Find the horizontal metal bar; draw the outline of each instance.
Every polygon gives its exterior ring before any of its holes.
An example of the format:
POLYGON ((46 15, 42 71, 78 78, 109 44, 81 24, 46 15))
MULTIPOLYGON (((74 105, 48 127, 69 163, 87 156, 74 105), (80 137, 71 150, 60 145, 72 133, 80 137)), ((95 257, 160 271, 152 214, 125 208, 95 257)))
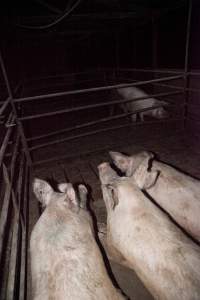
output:
MULTIPOLYGON (((146 124, 147 125, 152 124, 165 123, 166 121, 162 120, 157 120, 155 121, 149 121, 144 123, 144 122, 133 123, 129 123, 117 126, 109 127, 104 130, 100 131, 97 132, 97 133, 106 132, 110 130, 114 130, 127 127, 138 126, 146 124)), ((78 155, 73 155, 73 154, 71 155, 63 155, 55 157, 48 159, 41 160, 39 161, 33 162, 33 166, 35 166, 46 163, 49 163, 56 160, 66 159, 69 158, 75 157, 78 155)), ((172 123, 170 122, 184 121, 184 119, 182 118, 175 118, 167 121, 168 122, 172 123)), ((103 150, 108 149, 104 147, 105 148, 98 148, 98 150, 96 151, 90 150, 92 151, 87 151, 84 155, 103 150)), ((96 132, 94 133, 96 134, 96 132)), ((82 153, 81 155, 83 155, 82 153)))
POLYGON ((136 82, 132 83, 120 84, 111 85, 100 87, 91 88, 85 89, 75 90, 63 92, 53 93, 35 96, 20 98, 14 98, 13 102, 25 102, 34 100, 38 100, 48 98, 57 97, 75 94, 81 94, 91 92, 101 91, 110 90, 118 88, 122 88, 134 86, 138 86, 148 84, 155 82, 169 81, 181 78, 183 78, 185 74, 183 75, 179 75, 167 77, 160 78, 156 79, 141 81, 136 82))
POLYGON ((128 71, 132 72, 130 71, 138 72, 155 73, 170 74, 184 74, 184 70, 180 71, 169 70, 168 68, 168 70, 160 69, 144 69, 140 68, 142 69, 138 68, 119 68, 118 71, 126 71, 130 72, 128 71))
MULTIPOLYGON (((130 113, 124 113, 114 116, 102 118, 100 120, 88 122, 80 125, 76 125, 72 127, 68 128, 66 128, 59 130, 51 132, 47 134, 44 134, 33 137, 27 138, 27 142, 32 141, 40 139, 45 138, 56 135, 68 132, 79 129, 87 127, 98 124, 114 120, 119 119, 125 117, 126 117, 133 114, 133 112, 128 112, 130 113)), ((170 103, 171 105, 171 101, 167 103, 170 103)))
POLYGON ((155 94, 146 96, 140 97, 135 98, 126 100, 122 99, 123 100, 109 101, 95 104, 80 106, 73 108, 69 109, 65 109, 51 112, 33 115, 31 115, 24 117, 19 118, 19 120, 23 120, 21 121, 27 120, 44 117, 49 117, 55 115, 66 113, 73 112, 90 109, 96 108, 100 107, 111 106, 115 104, 122 104, 126 103, 131 102, 142 100, 154 97, 159 97, 173 95, 180 93, 179 91, 175 92, 172 92, 155 94))
MULTIPOLYGON (((92 135, 96 133, 101 132, 101 130, 101 129, 98 130, 87 133, 85 133, 69 137, 52 141, 50 142, 45 143, 31 147, 28 149, 31 151, 41 148, 56 144, 65 142, 71 140, 81 137, 87 136, 88 135, 92 135)), ((161 107, 162 106, 167 106, 168 104, 164 105, 162 105, 152 106, 150 110, 150 108, 141 109, 134 112, 127 113, 119 117, 121 118, 125 117, 129 115, 132 115, 147 111, 157 108, 161 107)), ((106 127, 105 129, 102 129, 104 131, 106 131, 106 127)), ((112 121, 112 118, 111 119, 112 121)))
POLYGON ((94 69, 92 70, 83 71, 71 73, 66 73, 58 75, 54 75, 39 77, 35 78, 25 79, 25 84, 29 84, 29 82, 36 81, 37 81, 52 79, 66 77, 81 75, 86 74, 95 73, 95 74, 99 72, 100 74, 100 72, 104 72, 103 70, 105 69, 101 69, 95 70, 94 69))
POLYGON ((191 72, 187 72, 187 75, 196 76, 200 76, 200 71, 198 72, 193 72, 195 71, 191 72))
MULTIPOLYGON (((22 85, 22 82, 21 82, 15 87, 14 92, 14 94, 16 94, 18 90, 22 85)), ((4 102, 10 101, 10 96, 8 96, 4 101, 0 101, 0 104, 4 105, 6 103, 4 102)), ((0 115, 1 113, 2 106, 0 109, 0 115)))

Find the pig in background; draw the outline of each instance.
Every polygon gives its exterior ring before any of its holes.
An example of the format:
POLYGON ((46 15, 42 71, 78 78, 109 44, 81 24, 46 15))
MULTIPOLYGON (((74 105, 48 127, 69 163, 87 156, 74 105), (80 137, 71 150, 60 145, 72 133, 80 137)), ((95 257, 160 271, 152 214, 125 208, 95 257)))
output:
POLYGON ((166 164, 154 159, 154 155, 150 152, 142 151, 135 155, 129 156, 116 152, 110 152, 111 157, 118 168, 128 176, 136 177, 140 171, 140 177, 144 179, 149 176, 149 173, 157 171, 158 175, 157 177, 150 187, 146 190, 147 194, 151 196, 155 202, 168 212, 173 219, 187 232, 200 243, 200 220, 199 222, 200 214, 200 181, 190 176, 185 174, 166 164))
MULTIPOLYGON (((128 102, 123 104, 121 104, 121 107, 126 113, 131 112, 142 109, 150 108, 157 105, 166 105, 167 103, 168 102, 158 100, 154 98, 147 98, 149 99, 137 100, 132 102, 128 102)), ((148 94, 147 94, 142 90, 136 87, 127 87, 125 88, 119 88, 118 87, 117 92, 124 100, 135 99, 133 98, 144 97, 148 97, 148 94)), ((149 116, 158 119, 163 119, 169 117, 169 115, 167 111, 166 111, 164 107, 158 107, 160 108, 155 108, 147 111, 141 112, 139 113, 140 119, 143 123, 145 116, 149 116)), ((133 122, 135 122, 137 118, 137 114, 133 114, 131 117, 133 122)))
POLYGON ((86 208, 87 192, 85 186, 79 184, 80 204, 73 187, 70 183, 58 185, 60 192, 55 192, 52 188, 46 181, 35 179, 33 185, 34 192, 39 201, 45 206, 45 209, 32 231, 30 243, 32 284, 33 296, 33 300, 67 300, 85 300, 104 299, 109 300, 118 299, 125 299, 117 289, 113 285, 107 273, 102 256, 95 240, 92 219, 86 208))
POLYGON ((103 198, 105 202, 107 213, 107 240, 109 245, 115 250, 115 254, 122 258, 130 268, 134 269, 140 278, 152 294, 155 299, 170 300, 200 300, 200 248, 194 243, 170 220, 168 216, 146 197, 140 189, 149 187, 158 175, 156 171, 149 173, 148 178, 137 177, 137 183, 133 178, 123 177, 119 177, 116 172, 112 169, 108 163, 104 163, 99 166, 99 174, 102 186, 103 198))

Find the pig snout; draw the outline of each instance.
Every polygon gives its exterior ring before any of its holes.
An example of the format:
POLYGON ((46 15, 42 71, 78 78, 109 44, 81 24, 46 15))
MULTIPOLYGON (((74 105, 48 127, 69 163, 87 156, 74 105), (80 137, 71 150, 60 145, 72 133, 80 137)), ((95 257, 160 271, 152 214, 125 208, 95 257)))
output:
POLYGON ((154 117, 158 119, 162 119, 167 118, 169 117, 169 113, 162 107, 161 107, 157 109, 156 109, 153 114, 154 117))

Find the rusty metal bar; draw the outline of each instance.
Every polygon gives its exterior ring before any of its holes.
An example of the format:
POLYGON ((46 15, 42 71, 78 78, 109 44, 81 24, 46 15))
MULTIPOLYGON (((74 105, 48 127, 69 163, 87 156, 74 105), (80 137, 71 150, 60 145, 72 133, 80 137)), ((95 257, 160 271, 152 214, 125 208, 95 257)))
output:
POLYGON ((99 124, 110 121, 122 118, 129 116, 133 114, 133 112, 128 112, 130 113, 123 113, 115 116, 102 118, 96 121, 93 121, 85 123, 80 125, 76 125, 72 127, 68 128, 66 128, 59 130, 51 132, 50 133, 37 136, 33 137, 27 139, 27 141, 32 141, 48 137, 72 131, 74 130, 83 128, 98 124, 99 124))
POLYGON ((31 165, 32 162, 30 154, 28 150, 28 146, 26 140, 23 127, 21 122, 18 118, 17 111, 13 100, 13 96, 9 82, 6 70, 3 59, 1 52, 0 53, 0 63, 2 71, 6 85, 10 101, 10 103, 12 107, 13 113, 15 117, 16 123, 17 121, 18 128, 22 141, 23 146, 27 159, 29 165, 31 165))
MULTIPOLYGON (((93 131, 86 133, 80 134, 73 136, 61 139, 56 140, 49 142, 37 145, 29 148, 30 151, 32 151, 40 148, 47 147, 47 146, 56 144, 65 142, 71 140, 81 137, 85 137, 86 136, 95 134, 101 132, 103 132, 110 129, 105 128, 103 129, 101 129, 93 131)), ((138 114, 138 113, 150 110, 149 108, 144 108, 146 109, 141 109, 134 112, 128 113, 123 115, 123 117, 128 116, 126 115, 131 115, 138 114)), ((168 104, 164 105, 156 105, 151 108, 152 109, 158 108, 163 106, 167 106, 168 104)), ((112 128, 114 128, 113 126, 112 128)), ((121 128, 120 126, 119 128, 121 128)))
MULTIPOLYGON (((33 166, 37 166, 37 165, 54 161, 64 159, 75 157, 77 155, 73 155, 73 154, 71 155, 63 155, 55 157, 48 159, 41 160, 39 161, 33 162, 33 166)), ((138 126, 143 125, 144 127, 144 122, 139 122, 134 124, 129 123, 117 126, 109 127, 111 128, 106 128, 104 131, 105 132, 109 130, 114 130, 122 128, 134 126, 138 126)), ((150 121, 147 123, 145 123, 146 125, 149 124, 154 124, 163 123, 167 121, 165 120, 159 120, 155 121, 150 121)), ((98 150, 92 151, 87 151, 84 155, 93 153, 98 151, 108 149, 104 147, 105 148, 98 148, 98 150)), ((169 119, 168 122, 171 122, 182 121, 185 119, 181 118, 172 118, 174 119, 169 119)), ((100 131, 98 132, 99 134, 100 132, 100 131)), ((102 131, 103 133, 103 129, 102 131)))
POLYGON ((176 79, 182 78, 184 77, 183 73, 182 75, 178 75, 174 76, 166 77, 155 79, 143 81, 139 81, 135 83, 118 84, 105 86, 101 87, 90 88, 86 89, 75 90, 63 92, 46 94, 42 95, 33 96, 29 97, 17 98, 12 101, 17 102, 25 102, 34 100, 38 100, 48 98, 58 97, 63 96, 75 94, 81 94, 91 92, 102 91, 106 90, 110 90, 118 88, 122 88, 126 87, 137 86, 148 84, 155 82, 170 81, 176 79))
POLYGON ((137 101, 146 99, 154 97, 159 96, 159 97, 172 95, 180 93, 179 91, 175 92, 172 92, 155 94, 136 98, 127 100, 122 99, 122 100, 113 101, 109 101, 95 104, 79 106, 74 108, 68 109, 59 110, 41 114, 31 115, 24 117, 18 118, 23 121, 26 120, 27 120, 44 117, 47 117, 60 114, 78 111, 95 108, 107 106, 110 106, 116 104, 120 104, 137 101))

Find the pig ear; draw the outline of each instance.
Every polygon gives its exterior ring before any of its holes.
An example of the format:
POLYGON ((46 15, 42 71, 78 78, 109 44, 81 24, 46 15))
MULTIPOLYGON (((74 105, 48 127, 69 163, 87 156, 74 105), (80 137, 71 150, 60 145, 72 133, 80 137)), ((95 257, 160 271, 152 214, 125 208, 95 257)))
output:
POLYGON ((131 162, 131 157, 130 157, 118 152, 110 151, 109 153, 111 157, 114 162, 114 163, 122 172, 126 172, 128 170, 130 162, 131 162))
POLYGON ((87 197, 88 191, 85 185, 81 184, 78 186, 80 201, 80 207, 84 209, 88 208, 87 207, 87 197))
POLYGON ((147 176, 146 177, 143 185, 143 189, 148 189, 155 185, 156 182, 159 175, 159 171, 155 170, 157 171, 151 171, 147 172, 147 176))
POLYGON ((67 198, 69 205, 70 203, 70 207, 76 207, 74 206, 78 207, 79 205, 79 203, 74 189, 72 184, 71 183, 67 183, 67 187, 65 193, 66 193, 68 200, 67 198))
POLYGON ((136 182, 140 189, 148 189, 152 187, 156 182, 159 175, 159 171, 153 171, 155 170, 148 171, 148 167, 147 166, 143 164, 144 165, 140 165, 136 170, 134 176, 134 180, 135 178, 136 182))
POLYGON ((53 193, 54 192, 52 188, 49 184, 49 183, 43 180, 36 178, 35 178, 33 182, 33 189, 34 193, 39 201, 41 202, 43 206, 47 206, 50 201, 51 198, 53 193))
POLYGON ((69 183, 62 183, 58 184, 58 190, 63 193, 65 193, 67 190, 69 186, 70 185, 71 186, 69 183))

